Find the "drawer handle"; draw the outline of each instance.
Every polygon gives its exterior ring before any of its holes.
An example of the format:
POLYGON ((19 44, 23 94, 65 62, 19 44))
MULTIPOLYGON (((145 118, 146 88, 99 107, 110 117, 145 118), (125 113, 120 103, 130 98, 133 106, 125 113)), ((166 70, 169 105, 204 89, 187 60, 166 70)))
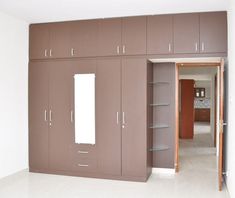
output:
POLYGON ((88 154, 90 152, 86 151, 78 151, 79 154, 88 154))
POLYGON ((78 164, 79 167, 88 167, 90 165, 86 164, 78 164))

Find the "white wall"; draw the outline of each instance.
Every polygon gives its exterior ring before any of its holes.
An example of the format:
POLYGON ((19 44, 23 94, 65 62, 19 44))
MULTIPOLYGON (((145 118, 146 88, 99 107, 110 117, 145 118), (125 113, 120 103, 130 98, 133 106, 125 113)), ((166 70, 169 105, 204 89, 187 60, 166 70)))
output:
POLYGON ((28 24, 25 22, 4 14, 0 12, 0 178, 8 175, 28 167, 28 121, 27 117, 28 105, 28 68, 27 64, 28 60, 28 24))
POLYGON ((235 1, 233 0, 229 0, 230 2, 229 10, 228 15, 228 30, 229 38, 228 42, 229 46, 228 45, 229 52, 228 50, 229 64, 229 70, 228 74, 229 82, 229 89, 228 96, 229 94, 228 121, 228 129, 226 151, 227 149, 227 169, 228 171, 227 184, 229 192, 230 192, 231 198, 235 198, 235 145, 235 94, 235 85, 234 81, 235 71, 235 1))

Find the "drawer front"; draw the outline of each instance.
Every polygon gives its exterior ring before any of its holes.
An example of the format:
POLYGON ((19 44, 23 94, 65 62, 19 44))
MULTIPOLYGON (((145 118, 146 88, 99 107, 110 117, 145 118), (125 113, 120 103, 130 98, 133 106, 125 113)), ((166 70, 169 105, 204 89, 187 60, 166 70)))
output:
POLYGON ((73 159, 72 165, 72 169, 73 171, 84 172, 96 172, 97 170, 97 159, 93 159, 87 158, 79 157, 75 159, 73 159))
POLYGON ((97 154, 97 147, 94 145, 88 145, 86 144, 82 145, 78 144, 73 146, 72 146, 70 150, 70 155, 72 159, 79 158, 77 157, 82 158, 96 158, 97 154))

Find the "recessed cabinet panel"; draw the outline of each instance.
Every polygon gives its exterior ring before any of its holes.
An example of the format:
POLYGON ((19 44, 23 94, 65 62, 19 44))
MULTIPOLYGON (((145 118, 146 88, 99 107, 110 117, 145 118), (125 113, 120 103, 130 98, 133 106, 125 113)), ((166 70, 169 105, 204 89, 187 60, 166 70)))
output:
POLYGON ((147 18, 145 17, 128 17, 122 19, 122 54, 127 55, 131 55, 146 54, 146 24, 147 18))
POLYGON ((119 55, 121 54, 121 37, 122 21, 119 17, 118 19, 103 19, 99 20, 98 42, 98 55, 100 56, 119 55))
POLYGON ((49 29, 49 25, 43 24, 45 25, 32 25, 30 26, 29 43, 29 53, 30 59, 44 59, 49 57, 49 40, 50 34, 49 29))
POLYGON ((200 49, 201 53, 208 53, 223 52, 227 52, 227 13, 225 12, 215 12, 211 13, 201 13, 200 16, 200 49))
POLYGON ((72 27, 71 32, 71 47, 73 50, 73 56, 76 57, 89 57, 96 56, 98 52, 97 53, 98 43, 98 20, 86 20, 82 21, 71 22, 72 27))
POLYGON ((174 15, 174 52, 177 53, 199 53, 199 14, 176 14, 178 15, 174 15))
POLYGON ((34 63, 30 63, 29 68, 29 132, 30 130, 29 137, 29 168, 34 170, 47 169, 48 167, 48 151, 49 147, 48 146, 49 142, 48 135, 48 121, 49 117, 48 104, 48 88, 49 74, 48 63, 43 63, 38 62, 34 63))
POLYGON ((146 132, 147 128, 147 110, 146 106, 147 102, 147 64, 146 59, 138 58, 127 58, 122 60, 122 175, 127 176, 146 176, 147 146, 147 136, 146 132))
POLYGON ((171 15, 160 15, 156 16, 151 16, 147 17, 147 54, 169 54, 173 53, 173 16, 171 15))

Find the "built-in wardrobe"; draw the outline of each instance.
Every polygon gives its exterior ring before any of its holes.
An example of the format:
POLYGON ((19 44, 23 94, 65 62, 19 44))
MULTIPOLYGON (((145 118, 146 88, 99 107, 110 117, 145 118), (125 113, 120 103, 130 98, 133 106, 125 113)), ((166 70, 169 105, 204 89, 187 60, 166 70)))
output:
POLYGON ((176 102, 176 88, 177 72, 175 63, 157 63, 153 60, 161 58, 227 56, 227 20, 226 12, 212 12, 210 13, 197 13, 130 17, 106 19, 100 19, 37 24, 30 24, 29 41, 29 167, 31 172, 38 172, 91 177, 142 181, 146 181, 151 173, 152 167, 161 168, 177 168, 175 158, 176 154, 175 143, 177 127, 176 120, 177 115, 176 102))

